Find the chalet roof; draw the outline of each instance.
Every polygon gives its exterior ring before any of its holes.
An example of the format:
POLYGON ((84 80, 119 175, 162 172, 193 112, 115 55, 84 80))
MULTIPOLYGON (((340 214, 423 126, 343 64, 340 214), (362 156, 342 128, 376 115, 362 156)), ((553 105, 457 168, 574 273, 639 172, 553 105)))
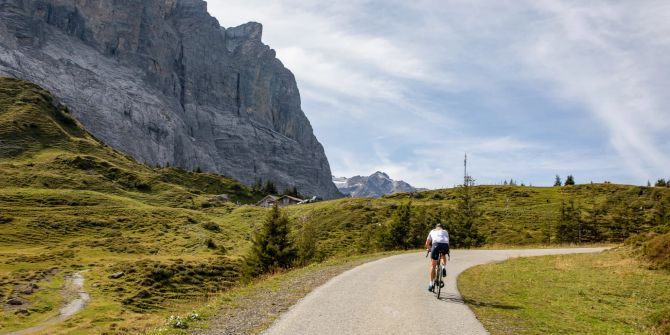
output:
POLYGON ((280 197, 272 195, 268 195, 266 196, 260 200, 257 204, 260 204, 269 199, 269 200, 273 201, 277 201, 280 197))
POLYGON ((302 199, 294 197, 288 195, 284 195, 280 197, 278 197, 280 198, 278 199, 287 198, 294 201, 299 202, 303 201, 305 199, 302 199))
POLYGON ((268 200, 275 202, 280 200, 286 198, 293 201, 297 202, 301 202, 304 200, 302 199, 286 195, 278 196, 271 195, 267 195, 256 204, 259 205, 268 200))

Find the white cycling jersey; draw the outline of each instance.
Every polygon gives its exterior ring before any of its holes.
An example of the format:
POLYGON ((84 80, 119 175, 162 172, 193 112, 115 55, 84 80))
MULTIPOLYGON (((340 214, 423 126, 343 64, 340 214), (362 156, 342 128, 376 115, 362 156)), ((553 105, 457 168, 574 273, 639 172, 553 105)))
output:
POLYGON ((438 228, 437 229, 433 229, 429 234, 427 238, 427 240, 429 240, 433 243, 449 243, 449 235, 447 230, 438 228))

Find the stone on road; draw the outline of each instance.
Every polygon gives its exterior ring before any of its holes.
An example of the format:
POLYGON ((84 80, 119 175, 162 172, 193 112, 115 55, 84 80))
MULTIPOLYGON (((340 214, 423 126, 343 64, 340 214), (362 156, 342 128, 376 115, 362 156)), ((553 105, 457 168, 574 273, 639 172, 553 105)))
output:
POLYGON ((440 300, 436 299, 434 294, 427 291, 428 281, 428 263, 424 253, 403 254, 368 263, 337 276, 307 296, 286 313, 264 333, 269 335, 292 334, 338 334, 454 334, 463 335, 488 333, 468 307, 464 304, 456 285, 456 277, 466 269, 476 265, 519 257, 577 253, 598 252, 605 248, 574 248, 566 249, 486 250, 452 250, 451 260, 448 264, 448 273, 440 300))

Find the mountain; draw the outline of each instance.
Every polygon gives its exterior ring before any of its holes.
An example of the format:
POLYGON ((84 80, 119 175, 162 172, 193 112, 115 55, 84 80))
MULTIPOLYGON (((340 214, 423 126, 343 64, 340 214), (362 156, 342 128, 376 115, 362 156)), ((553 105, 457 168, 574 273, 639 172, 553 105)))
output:
POLYGON ((379 197, 390 194, 406 192, 415 192, 423 189, 418 189, 403 181, 397 181, 393 180, 384 172, 378 171, 367 177, 361 176, 357 176, 349 178, 343 177, 333 177, 333 181, 338 188, 343 194, 352 196, 353 197, 379 197))
POLYGON ((0 75, 31 81, 53 92, 72 112, 92 134, 114 148, 152 166, 175 166, 190 170, 200 170, 229 176, 250 185, 258 180, 274 182, 280 189, 296 186, 301 194, 332 198, 340 195, 332 182, 329 164, 322 147, 314 135, 309 121, 301 109, 300 96, 294 76, 276 57, 275 51, 262 43, 262 25, 254 22, 231 28, 221 27, 216 19, 208 14, 206 2, 201 0, 136 0, 120 1, 74 0, 10 0, 0 2, 0 75))

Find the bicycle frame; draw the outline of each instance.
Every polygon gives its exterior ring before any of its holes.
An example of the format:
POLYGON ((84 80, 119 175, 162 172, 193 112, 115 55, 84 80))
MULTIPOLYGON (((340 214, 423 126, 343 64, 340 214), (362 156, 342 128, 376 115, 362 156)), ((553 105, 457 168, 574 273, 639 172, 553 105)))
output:
MULTIPOLYGON (((435 269, 433 285, 433 292, 437 294, 437 299, 439 299, 441 294, 441 289, 444 285, 441 268, 441 260, 444 255, 445 257, 445 262, 444 266, 446 269, 446 259, 450 260, 450 254, 446 253, 440 252, 438 258, 438 264, 436 264, 435 269)), ((427 258, 431 251, 428 250, 425 257, 427 258)))

